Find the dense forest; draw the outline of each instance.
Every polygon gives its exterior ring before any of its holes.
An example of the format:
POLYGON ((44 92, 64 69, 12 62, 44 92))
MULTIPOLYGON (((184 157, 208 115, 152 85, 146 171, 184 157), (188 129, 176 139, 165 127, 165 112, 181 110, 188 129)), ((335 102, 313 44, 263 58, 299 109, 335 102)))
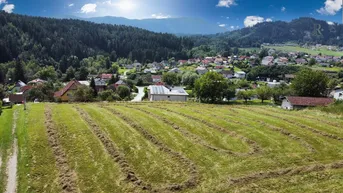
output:
POLYGON ((330 25, 325 21, 313 19, 314 18, 301 18, 288 22, 281 21, 260 23, 252 27, 245 28, 231 32, 213 35, 203 36, 192 36, 193 41, 195 42, 195 46, 208 45, 217 52, 223 51, 233 47, 260 47, 264 43, 269 43, 273 44, 286 43, 290 42, 300 44, 319 44, 343 46, 343 25, 334 24, 330 25))
MULTIPOLYGON (((186 38, 179 37, 169 34, 155 33, 137 28, 117 25, 100 24, 70 19, 56 19, 26 16, 14 14, 8 14, 2 11, 0 15, 0 63, 4 63, 15 60, 28 61, 34 60, 42 66, 52 65, 64 74, 70 65, 68 61, 71 57, 76 58, 80 61, 85 58, 101 55, 110 56, 111 60, 115 61, 119 58, 129 58, 132 62, 136 60, 143 63, 147 61, 158 61, 173 57, 177 59, 187 58, 187 51, 193 47, 193 42, 186 38)), ((74 67, 78 68, 80 64, 77 61, 74 67)))

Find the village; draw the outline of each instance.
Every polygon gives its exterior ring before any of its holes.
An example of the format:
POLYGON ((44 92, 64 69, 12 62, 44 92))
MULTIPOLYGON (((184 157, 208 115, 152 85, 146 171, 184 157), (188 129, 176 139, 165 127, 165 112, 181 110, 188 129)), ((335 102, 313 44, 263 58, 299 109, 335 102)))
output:
MULTIPOLYGON (((173 58, 159 62, 155 62, 146 64, 142 64, 136 61, 132 64, 120 64, 121 73, 111 74, 107 73, 96 75, 88 74, 87 80, 78 80, 74 79, 61 85, 57 86, 47 80, 37 79, 32 80, 26 83, 19 81, 10 89, 7 92, 7 97, 3 101, 3 105, 14 104, 20 104, 26 102, 39 102, 50 101, 61 102, 114 101, 123 100, 128 101, 132 100, 137 102, 145 100, 150 101, 180 101, 197 100, 193 91, 195 81, 209 72, 215 72, 231 83, 240 85, 240 82, 245 82, 246 86, 236 86, 235 93, 231 98, 223 97, 223 101, 235 101, 242 99, 254 100, 258 98, 255 93, 247 97, 238 97, 239 92, 256 89, 262 86, 266 86, 273 90, 284 84, 289 86, 292 80, 296 77, 296 73, 286 74, 287 70, 276 75, 268 76, 263 73, 256 75, 254 79, 248 76, 254 68, 265 68, 264 71, 268 71, 271 68, 281 68, 285 69, 296 66, 301 67, 318 68, 336 81, 327 95, 328 100, 318 99, 298 98, 295 103, 299 106, 319 106, 331 104, 336 100, 343 100, 342 77, 343 58, 339 57, 320 55, 309 55, 305 53, 297 52, 282 52, 271 49, 264 49, 259 52, 261 53, 241 55, 234 55, 226 57, 218 56, 175 61, 173 58), (44 93, 53 96, 41 97, 39 92, 37 92, 37 88, 43 88, 48 83, 52 85, 50 93, 44 93), (84 88, 83 92, 76 92, 80 87, 84 88), (342 71, 333 71, 333 67, 342 71), (87 92, 90 92, 90 96, 87 96, 87 92), (90 91, 86 88, 91 88, 90 91)), ((282 96, 285 100, 281 107, 287 109, 293 109, 291 102, 286 96, 282 96)))

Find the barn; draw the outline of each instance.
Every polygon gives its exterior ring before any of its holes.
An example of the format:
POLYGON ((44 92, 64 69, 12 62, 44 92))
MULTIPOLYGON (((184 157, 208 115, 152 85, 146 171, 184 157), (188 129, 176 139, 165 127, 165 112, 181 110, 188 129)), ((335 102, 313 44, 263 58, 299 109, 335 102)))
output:
POLYGON ((148 96, 150 101, 177 101, 186 102, 188 97, 188 93, 181 87, 172 87, 168 88, 164 86, 161 86, 156 85, 152 86, 149 86, 148 90, 148 96))

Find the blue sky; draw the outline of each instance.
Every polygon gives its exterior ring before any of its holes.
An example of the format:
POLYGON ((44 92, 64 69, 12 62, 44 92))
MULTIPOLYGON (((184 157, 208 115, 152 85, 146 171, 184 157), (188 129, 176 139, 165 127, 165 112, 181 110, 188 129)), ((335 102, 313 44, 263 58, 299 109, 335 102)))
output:
POLYGON ((253 25, 259 22, 280 20, 287 21, 300 17, 312 17, 332 22, 341 22, 341 6, 342 0, 0 0, 0 8, 8 12, 37 16, 62 17, 72 15, 82 17, 111 16, 119 16, 134 19, 153 18, 186 17, 201 18, 229 29, 235 29, 253 25))

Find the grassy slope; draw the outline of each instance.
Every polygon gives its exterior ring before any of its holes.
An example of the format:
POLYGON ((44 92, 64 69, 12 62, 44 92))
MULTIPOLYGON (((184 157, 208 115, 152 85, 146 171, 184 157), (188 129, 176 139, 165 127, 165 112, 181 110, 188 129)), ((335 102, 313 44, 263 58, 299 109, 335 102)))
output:
MULTIPOLYGON (((232 149, 238 152, 247 152, 250 146, 235 137, 230 137, 202 123, 183 116, 153 107, 157 105, 204 120, 212 124, 217 125, 253 140, 262 148, 262 152, 249 156, 234 156, 208 149, 166 124, 161 120, 157 120, 140 111, 120 105, 109 104, 108 107, 113 108, 127 116, 140 125, 164 144, 173 150, 192 160, 196 165, 201 177, 198 187, 184 192, 305 192, 319 191, 338 192, 342 189, 343 169, 319 172, 261 180, 231 186, 227 185, 229 178, 270 170, 323 163, 330 163, 343 159, 343 142, 310 131, 302 126, 314 128, 325 133, 343 137, 343 121, 342 117, 330 115, 319 111, 310 110, 300 111, 285 111, 267 106, 219 105, 202 105, 190 103, 184 104, 156 103, 148 103, 135 105, 128 105, 141 108, 168 119, 212 145, 219 148, 232 149), (269 128, 269 124, 283 129, 295 135, 314 148, 316 152, 311 152, 300 142, 269 128), (286 118, 286 120, 278 119, 272 116, 286 118)), ((101 143, 82 119, 77 111, 70 104, 56 105, 51 104, 53 111, 53 119, 59 134, 60 142, 68 157, 68 164, 75 172, 79 188, 83 192, 132 192, 136 189, 126 182, 118 164, 111 159, 101 143)), ((112 140, 124 154, 128 162, 142 179, 161 186, 166 183, 177 183, 184 180, 188 175, 181 164, 157 148, 123 120, 111 114, 108 110, 97 107, 95 103, 85 105, 77 105, 86 111, 112 140)), ((57 171, 54 158, 47 140, 44 122, 44 104, 31 104, 28 111, 24 112, 21 107, 18 119, 19 161, 19 192, 59 192, 57 171)), ((11 124, 7 123, 12 118, 10 113, 6 119, 0 118, 0 123, 6 125, 11 129, 11 124)))
POLYGON ((5 183, 6 177, 5 179, 6 167, 6 162, 8 158, 12 144, 13 140, 12 131, 13 111, 13 109, 4 109, 2 114, 0 117, 0 161, 2 164, 0 168, 0 192, 4 192, 5 183))

